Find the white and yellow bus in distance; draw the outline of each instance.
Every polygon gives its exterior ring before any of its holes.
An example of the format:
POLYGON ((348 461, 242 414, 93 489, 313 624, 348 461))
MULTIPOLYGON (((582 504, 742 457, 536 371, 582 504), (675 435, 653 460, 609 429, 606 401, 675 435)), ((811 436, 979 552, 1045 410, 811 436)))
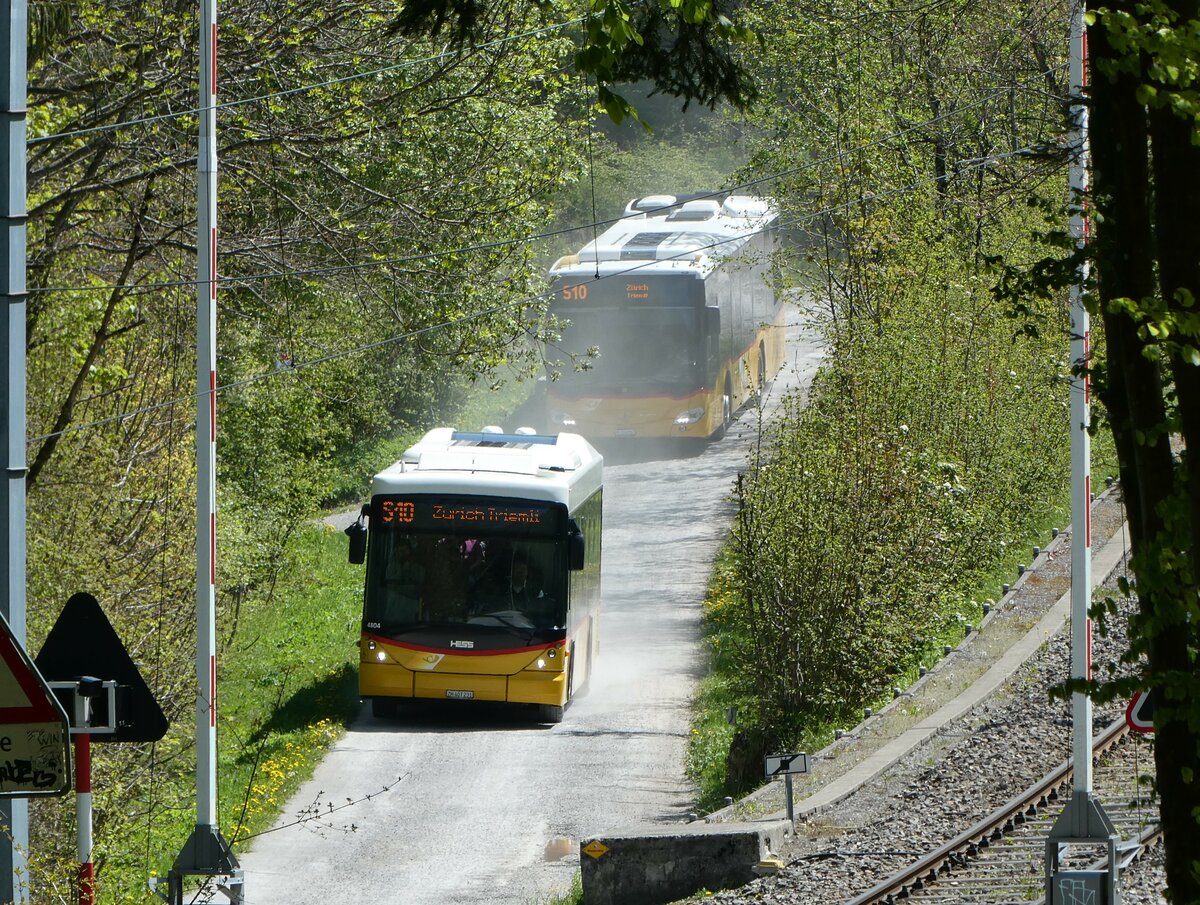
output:
POLYGON ((400 699, 507 702, 535 705, 541 722, 560 722, 571 697, 587 683, 598 648, 603 492, 603 458, 579 435, 564 433, 545 437, 525 428, 509 435, 496 428, 467 433, 446 428, 433 430, 372 481, 371 498, 357 522, 348 529, 351 563, 367 562, 361 632, 359 689, 377 717, 393 716, 400 699))
POLYGON ((778 267, 778 213, 768 200, 739 195, 684 201, 665 194, 633 200, 624 217, 575 254, 560 258, 551 269, 552 290, 551 315, 565 324, 560 343, 554 344, 558 377, 547 386, 548 421, 556 427, 580 433, 592 439, 650 437, 720 438, 741 406, 758 393, 783 364, 784 314, 774 289, 778 267), (598 358, 587 357, 591 348, 599 348, 598 358))

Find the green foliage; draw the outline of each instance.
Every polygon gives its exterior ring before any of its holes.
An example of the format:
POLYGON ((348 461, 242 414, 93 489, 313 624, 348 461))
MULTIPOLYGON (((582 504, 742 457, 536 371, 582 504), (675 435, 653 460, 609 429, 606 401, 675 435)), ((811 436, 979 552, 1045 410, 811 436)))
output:
MULTIPOLYGON (((442 45, 389 35, 379 14, 355 4, 280 1, 222 12, 220 55, 220 131, 218 336, 218 612, 222 649, 222 825, 234 829, 251 779, 285 775, 252 800, 278 802, 305 769, 297 764, 335 734, 352 696, 348 660, 358 597, 331 572, 309 570, 307 529, 326 499, 359 495, 367 479, 423 428, 450 421, 509 375, 527 375, 539 364, 534 333, 542 280, 526 236, 542 231, 550 215, 543 200, 578 166, 579 148, 555 140, 583 108, 579 81, 562 67, 575 47, 561 32, 518 38, 541 21, 520 3, 493 10, 478 22, 487 47, 446 54, 442 45), (291 598, 314 588, 342 593, 316 610, 291 598)), ((35 652, 71 592, 93 591, 136 656, 174 728, 157 746, 109 746, 95 758, 101 899, 142 898, 147 870, 169 865, 190 828, 195 692, 195 289, 195 115, 171 115, 195 108, 194 9, 121 1, 34 11, 37 33, 30 71, 28 384, 29 456, 29 639, 35 652)), ((73 859, 72 815, 58 803, 36 808, 33 842, 47 871, 73 859)), ((38 874, 39 897, 62 885, 38 874)))
POLYGON ((729 720, 730 708, 736 709, 743 703, 737 692, 736 672, 740 664, 734 653, 744 641, 735 586, 736 576, 732 559, 727 549, 722 554, 712 576, 705 604, 705 635, 709 647, 710 673, 703 681, 693 708, 693 722, 687 749, 686 771, 699 788, 697 806, 707 813, 718 809, 727 793, 726 760, 734 734, 734 723, 729 720))
MULTIPOLYGON (((620 0, 587 0, 584 41, 574 57, 576 71, 596 77, 599 103, 615 123, 638 115, 635 106, 612 89, 616 84, 651 80, 658 90, 682 100, 684 108, 695 100, 711 108, 723 100, 742 107, 757 96, 757 88, 746 65, 733 54, 733 44, 753 40, 752 31, 735 21, 740 9, 728 0, 673 0, 636 4, 620 0)), ((391 30, 411 35, 446 30, 457 43, 479 40, 480 20, 492 4, 475 0, 416 0, 404 4, 393 20, 391 30)), ((537 6, 550 13, 560 9, 552 0, 536 0, 537 6)))
POLYGON ((1182 120, 1192 123, 1192 143, 1200 142, 1200 95, 1196 92, 1200 81, 1200 22, 1179 7, 1160 0, 1149 0, 1129 9, 1118 5, 1105 5, 1088 12, 1089 26, 1103 25, 1113 53, 1104 55, 1097 63, 1099 71, 1108 77, 1127 75, 1137 79, 1138 101, 1152 109, 1167 109, 1182 120))
POLYGON ((805 403, 796 399, 736 485, 739 512, 731 540, 732 590, 708 616, 719 632, 732 698, 739 702, 739 725, 727 757, 726 785, 732 791, 757 780, 765 748, 800 741, 849 722, 961 637, 963 624, 978 617, 973 599, 1059 505, 1066 492, 1068 332, 1065 292, 1049 292, 1036 303, 1036 330, 1008 318, 1009 306, 995 295, 1004 274, 994 262, 1047 257, 1054 237, 1029 234, 1027 195, 1047 208, 1063 206, 1063 191, 1044 182, 1057 162, 1030 152, 1057 141, 1058 115, 1042 96, 1014 94, 1013 83, 1046 84, 1047 61, 1062 53, 1048 24, 1062 12, 1051 4, 972 3, 939 10, 892 10, 863 18, 834 4, 764 10, 747 22, 768 38, 761 65, 767 102, 752 113, 763 135, 746 174, 786 173, 769 184, 789 223, 802 231, 810 269, 802 270, 814 324, 827 338, 827 359, 805 403), (1005 25, 1015 17, 1023 23, 1018 35, 1005 25))
MULTIPOLYGON (((1089 100, 1092 158, 1089 206, 1094 212, 1094 237, 1085 250, 1096 277, 1085 300, 1090 314, 1104 325, 1105 341, 1091 368, 1094 388, 1108 410, 1103 425, 1111 431, 1129 511, 1135 586, 1123 590, 1136 595, 1137 610, 1129 625, 1129 646, 1116 663, 1099 664, 1093 681, 1064 682, 1058 694, 1086 691, 1101 701, 1127 696, 1140 684, 1155 695, 1156 769, 1169 895, 1174 901, 1200 901, 1200 836, 1197 832, 1200 790, 1191 779, 1200 764, 1200 683, 1196 668, 1200 650, 1196 580, 1200 567, 1195 538, 1200 535, 1200 470, 1193 452, 1200 442, 1200 358, 1195 300, 1200 293, 1200 248, 1189 227, 1200 213, 1195 193, 1182 189, 1200 166, 1200 112, 1196 90, 1200 67, 1200 34, 1194 5, 1155 0, 1144 3, 1111 3, 1088 13, 1089 100)), ((1110 599, 1092 608, 1101 633, 1117 607, 1110 599)))
POLYGON ((540 905, 582 905, 583 901, 583 893, 581 876, 578 872, 573 875, 570 888, 561 894, 557 895, 553 895, 541 902, 540 905))
MULTIPOLYGON (((356 653, 354 645, 361 604, 361 569, 346 562, 344 537, 328 529, 305 528, 288 548, 287 567, 261 606, 243 592, 219 623, 221 746, 219 754, 219 822, 228 840, 244 840, 276 821, 279 810, 358 711, 356 653)), ((167 737, 155 745, 95 745, 93 751, 97 891, 102 902, 145 902, 147 876, 164 876, 195 825, 193 725, 194 693, 182 688, 167 696, 163 687, 172 663, 194 664, 194 640, 174 631, 174 621, 190 613, 152 612, 143 644, 129 617, 108 607, 109 614, 172 721, 167 737)), ((70 897, 65 890, 75 856, 72 799, 33 802, 32 877, 37 902, 70 897)))

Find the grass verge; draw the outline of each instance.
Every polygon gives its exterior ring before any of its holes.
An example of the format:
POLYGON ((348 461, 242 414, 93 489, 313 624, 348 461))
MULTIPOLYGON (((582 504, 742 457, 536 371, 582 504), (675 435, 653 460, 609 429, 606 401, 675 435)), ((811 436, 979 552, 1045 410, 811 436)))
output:
POLYGON ((321 525, 304 528, 293 545, 292 565, 276 590, 275 605, 257 605, 231 632, 224 659, 222 728, 230 742, 223 746, 219 766, 223 789, 229 790, 221 799, 226 836, 236 847, 274 823, 286 801, 312 773, 323 754, 358 714, 357 673, 357 640, 361 606, 362 568, 349 564, 343 535, 321 525))

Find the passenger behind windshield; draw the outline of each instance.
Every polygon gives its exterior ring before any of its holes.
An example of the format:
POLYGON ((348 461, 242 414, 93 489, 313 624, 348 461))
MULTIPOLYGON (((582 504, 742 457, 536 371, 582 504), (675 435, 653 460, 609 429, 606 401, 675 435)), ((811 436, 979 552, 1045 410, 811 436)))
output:
POLYGON ((467 615, 468 585, 468 573, 466 556, 470 554, 450 538, 441 538, 434 544, 431 568, 422 590, 420 614, 423 622, 463 622, 467 615))
POLYGON ((413 541, 397 535, 391 556, 384 566, 384 595, 386 622, 410 622, 416 620, 425 579, 425 568, 417 561, 413 541))

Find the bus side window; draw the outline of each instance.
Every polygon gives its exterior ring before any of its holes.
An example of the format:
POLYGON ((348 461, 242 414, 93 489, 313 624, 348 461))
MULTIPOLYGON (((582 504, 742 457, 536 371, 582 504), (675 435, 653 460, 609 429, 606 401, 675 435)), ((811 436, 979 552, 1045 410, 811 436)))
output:
POLYGON ((704 309, 704 329, 707 345, 708 364, 710 369, 715 368, 719 360, 719 351, 721 316, 719 307, 706 307, 704 309))
POLYGON ((568 569, 572 571, 582 571, 585 565, 586 545, 584 535, 573 518, 569 525, 567 554, 568 552, 568 569))

